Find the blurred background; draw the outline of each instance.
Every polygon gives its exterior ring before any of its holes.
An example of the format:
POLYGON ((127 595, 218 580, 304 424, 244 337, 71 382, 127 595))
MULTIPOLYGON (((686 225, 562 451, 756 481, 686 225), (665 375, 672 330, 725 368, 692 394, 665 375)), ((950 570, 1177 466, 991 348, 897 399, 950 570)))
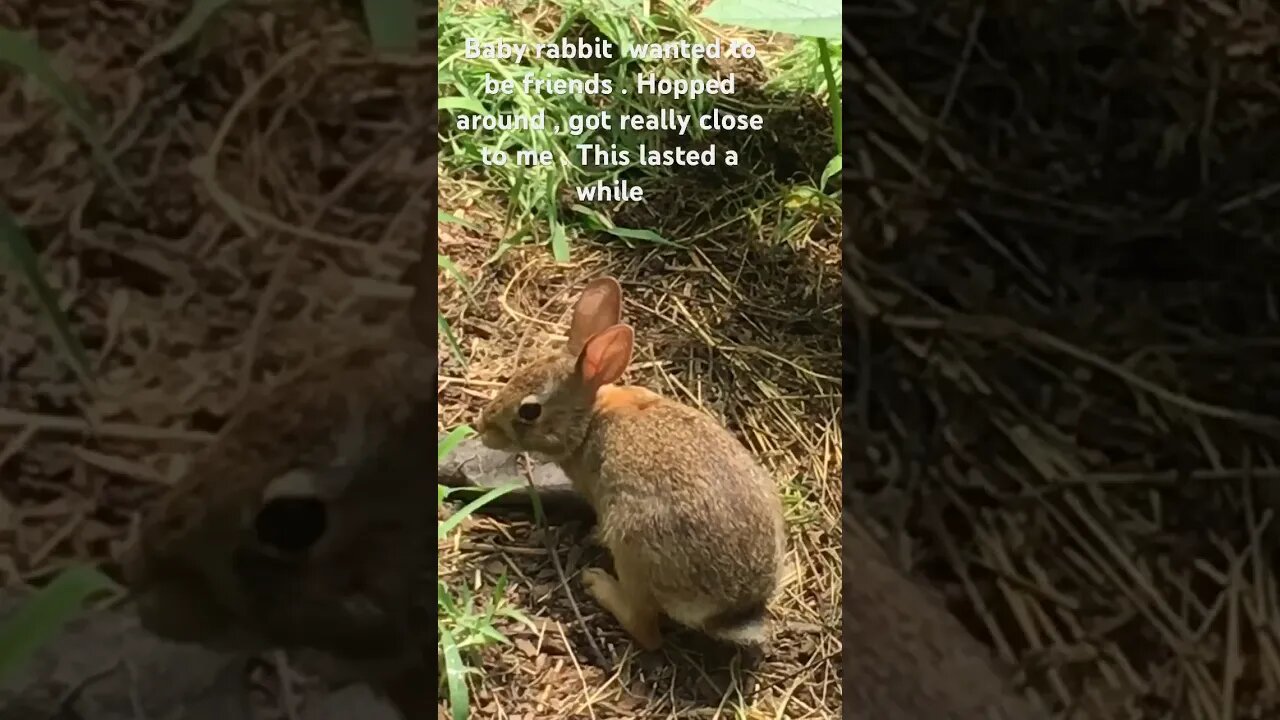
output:
POLYGON ((941 0, 915 3, 867 2, 846 11, 845 76, 850 145, 846 159, 845 332, 845 415, 864 470, 853 477, 853 501, 879 520, 901 561, 932 581, 951 607, 1061 718, 1263 718, 1280 712, 1273 544, 1280 444, 1280 397, 1274 392, 1280 332, 1274 289, 1280 209, 1280 87, 1276 86, 1280 20, 1275 4, 1259 2, 984 2, 941 0))

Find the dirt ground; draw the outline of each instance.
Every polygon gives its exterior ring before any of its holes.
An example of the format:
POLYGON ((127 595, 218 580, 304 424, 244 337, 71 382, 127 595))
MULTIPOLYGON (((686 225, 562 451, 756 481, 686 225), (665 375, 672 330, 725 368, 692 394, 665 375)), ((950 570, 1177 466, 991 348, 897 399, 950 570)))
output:
POLYGON ((846 83, 853 144, 844 179, 849 226, 845 391, 853 447, 864 447, 869 472, 850 479, 860 506, 883 523, 901 559, 937 586, 957 614, 1008 663, 1021 683, 1069 718, 1267 718, 1280 713, 1274 538, 1280 406, 1274 393, 1278 321, 1274 298, 1280 99, 1275 83, 1280 36, 1274 3, 996 3, 941 1, 914 4, 874 3, 846 35, 846 83))

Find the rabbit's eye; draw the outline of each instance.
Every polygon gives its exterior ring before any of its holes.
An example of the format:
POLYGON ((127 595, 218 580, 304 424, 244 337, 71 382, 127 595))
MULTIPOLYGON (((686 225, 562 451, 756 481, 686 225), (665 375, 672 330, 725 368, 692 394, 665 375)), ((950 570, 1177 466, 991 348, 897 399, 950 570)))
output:
POLYGON ((259 541, 278 550, 294 553, 305 551, 323 536, 327 526, 327 514, 324 502, 316 498, 280 497, 271 500, 262 507, 255 519, 254 529, 259 541))
POLYGON ((536 421, 540 416, 542 409, 541 405, 535 401, 525 401, 520 404, 517 410, 517 415, 522 421, 529 422, 536 421))

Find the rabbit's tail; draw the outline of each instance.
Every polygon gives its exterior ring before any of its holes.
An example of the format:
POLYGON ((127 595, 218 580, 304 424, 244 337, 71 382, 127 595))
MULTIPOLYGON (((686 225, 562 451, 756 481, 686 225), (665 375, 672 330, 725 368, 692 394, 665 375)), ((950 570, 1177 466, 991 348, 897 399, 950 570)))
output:
POLYGON ((706 624, 705 629, 708 634, 722 641, 743 645, 756 645, 763 644, 767 638, 767 611, 765 601, 760 601, 738 609, 724 612, 710 619, 706 624))

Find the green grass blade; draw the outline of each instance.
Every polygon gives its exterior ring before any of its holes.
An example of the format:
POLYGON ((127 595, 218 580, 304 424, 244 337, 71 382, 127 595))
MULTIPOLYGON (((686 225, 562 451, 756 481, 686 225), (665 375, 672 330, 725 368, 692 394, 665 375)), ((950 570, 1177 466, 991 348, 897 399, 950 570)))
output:
POLYGON ((88 104, 75 87, 61 79, 54 69, 46 54, 37 43, 23 34, 0 27, 0 64, 12 65, 33 78, 58 102, 69 121, 81 134, 89 144, 95 161, 102 167, 109 177, 125 194, 130 203, 136 208, 140 207, 140 200, 125 183, 122 175, 103 144, 102 136, 88 104))
POLYGON ((402 53, 415 52, 418 48, 418 0, 364 0, 363 4, 368 31, 374 47, 381 52, 402 53))
POLYGON ((438 210, 438 222, 443 223, 454 224, 462 226, 477 232, 484 232, 481 228, 465 220, 445 211, 438 210))
POLYGON ((465 368, 468 364, 459 342, 450 325, 442 312, 438 310, 438 329, 444 335, 451 352, 458 363, 465 368))
POLYGON ((461 97, 448 97, 439 99, 438 104, 439 110, 454 110, 458 109, 467 110, 477 114, 486 115, 490 113, 480 101, 471 98, 461 97))
POLYGON ((6 208, 0 206, 0 247, 7 249, 8 254, 31 289, 42 312, 53 328, 55 339, 70 364, 86 383, 92 383, 93 374, 92 367, 85 349, 71 328, 69 320, 59 305, 56 294, 47 282, 39 267, 39 259, 22 228, 6 208))
POLYGON ((830 111, 832 116, 834 137, 837 155, 842 155, 842 128, 841 89, 835 80, 831 59, 831 50, 826 40, 819 38, 817 42, 819 47, 819 56, 822 64, 827 86, 830 111))
POLYGON ((182 20, 164 40, 147 51, 139 61, 140 65, 146 64, 159 57, 168 54, 189 43, 204 27, 207 22, 220 10, 235 0, 194 0, 188 12, 182 20))
POLYGON ((703 17, 717 23, 771 32, 779 32, 802 36, 826 38, 840 38, 842 30, 842 5, 834 0, 714 0, 702 13, 703 17))
POLYGON ((474 435, 475 431, 469 425, 460 425, 450 430, 445 437, 438 442, 438 462, 446 457, 465 439, 474 435))
POLYGON ((566 231, 564 225, 556 219, 551 219, 551 242, 554 259, 559 263, 568 263, 570 259, 570 254, 566 231))
POLYGON ((468 282, 465 276, 456 265, 448 256, 438 253, 438 269, 443 269, 449 274, 464 288, 468 288, 468 282))
POLYGON ((468 720, 469 712, 469 697, 465 677, 467 669, 463 661, 456 641, 452 633, 446 628, 440 628, 440 641, 441 649, 444 659, 452 720, 468 720))
POLYGON ((637 240, 649 242, 654 244, 672 247, 680 247, 678 244, 653 231, 645 229, 622 228, 618 227, 611 227, 607 228, 601 228, 601 231, 624 239, 637 240))
POLYGON ((546 192, 547 212, 550 231, 550 240, 554 258, 557 263, 568 263, 570 259, 570 252, 565 228, 559 217, 557 205, 558 201, 557 184, 555 175, 548 173, 546 177, 546 192))
POLYGON ((465 505, 448 518, 438 524, 438 539, 443 539, 459 524, 477 510, 497 498, 522 487, 522 483, 513 483, 504 486, 493 488, 465 505))
POLYGON ((49 584, 27 599, 0 627, 0 683, 5 682, 29 662, 33 655, 60 632, 66 624, 80 614, 86 601, 94 595, 116 589, 116 585, 96 569, 88 566, 75 566, 62 572, 49 584))

